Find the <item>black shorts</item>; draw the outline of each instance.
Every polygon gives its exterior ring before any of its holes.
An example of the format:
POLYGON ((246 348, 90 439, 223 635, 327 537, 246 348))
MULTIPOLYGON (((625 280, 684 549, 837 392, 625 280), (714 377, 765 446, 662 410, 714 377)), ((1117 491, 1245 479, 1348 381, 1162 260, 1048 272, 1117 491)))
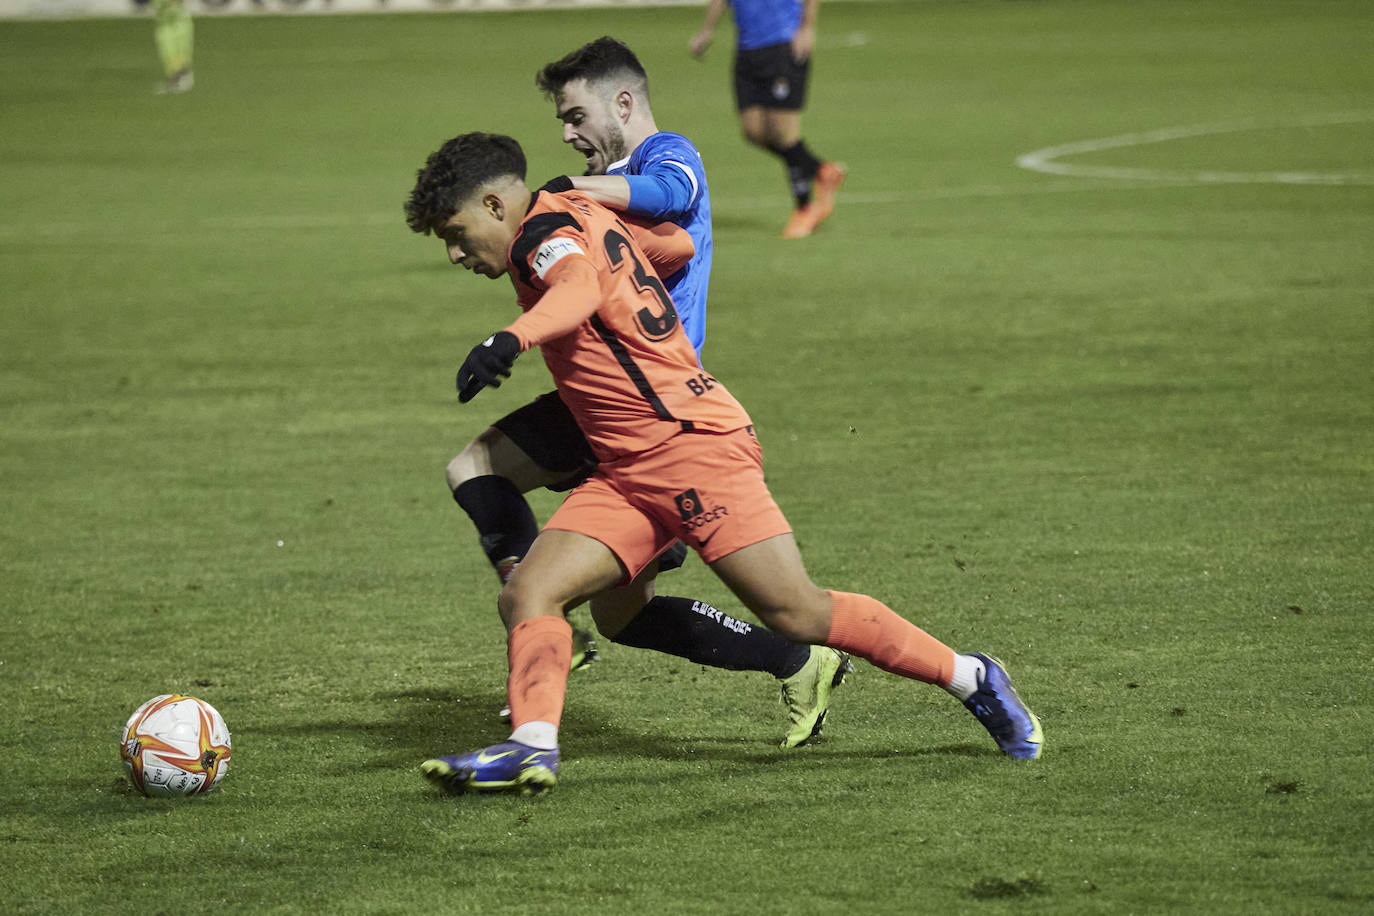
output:
POLYGON ((504 434, 542 469, 567 476, 546 488, 557 493, 573 489, 595 471, 598 461, 572 414, 556 391, 539 396, 533 401, 496 421, 492 425, 504 434))
POLYGON ((741 110, 752 107, 783 110, 801 110, 804 106, 810 59, 799 63, 793 58, 790 41, 755 49, 737 50, 734 65, 734 79, 737 108, 741 110))

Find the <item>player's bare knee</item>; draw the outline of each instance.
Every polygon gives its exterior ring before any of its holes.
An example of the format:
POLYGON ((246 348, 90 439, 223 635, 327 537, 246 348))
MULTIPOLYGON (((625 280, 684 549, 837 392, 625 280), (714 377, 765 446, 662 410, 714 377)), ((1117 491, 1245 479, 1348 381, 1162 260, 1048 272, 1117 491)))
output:
POLYGON ((451 491, 456 491, 458 487, 469 480, 493 473, 488 437, 484 434, 470 442, 460 453, 450 460, 446 468, 446 480, 451 491))
POLYGON ((518 568, 502 588, 497 601, 498 612, 509 630, 521 623, 540 616, 562 616, 563 608, 574 603, 567 598, 564 588, 558 582, 541 575, 521 575, 525 570, 523 566, 518 568))
POLYGON ((470 473, 470 466, 463 460, 463 456, 459 455, 450 460, 446 468, 446 481, 450 491, 455 491, 474 475, 470 473))
POLYGON ((509 630, 525 620, 538 616, 541 612, 537 598, 527 589, 522 589, 513 577, 503 587, 497 598, 497 608, 503 622, 509 630))

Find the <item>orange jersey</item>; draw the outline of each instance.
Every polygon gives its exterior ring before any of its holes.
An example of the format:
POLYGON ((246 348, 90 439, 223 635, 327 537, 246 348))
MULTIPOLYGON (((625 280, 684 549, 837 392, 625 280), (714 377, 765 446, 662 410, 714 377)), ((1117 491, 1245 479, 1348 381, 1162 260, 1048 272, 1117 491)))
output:
POLYGON ((510 273, 524 314, 506 329, 520 340, 522 350, 539 345, 561 395, 600 461, 643 452, 684 431, 728 432, 751 425, 748 414, 729 392, 703 369, 653 265, 658 263, 666 273, 692 255, 690 235, 668 222, 651 228, 629 225, 616 214, 574 191, 558 194, 538 192, 509 250, 510 273))

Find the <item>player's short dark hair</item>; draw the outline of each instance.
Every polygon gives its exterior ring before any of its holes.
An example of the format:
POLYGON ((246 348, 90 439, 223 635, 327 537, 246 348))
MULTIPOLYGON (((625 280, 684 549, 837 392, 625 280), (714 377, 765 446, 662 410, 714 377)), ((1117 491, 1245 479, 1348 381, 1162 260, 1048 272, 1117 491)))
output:
POLYGON ((552 97, 568 83, 577 79, 585 79, 589 85, 614 77, 627 78, 648 99, 648 75, 634 53, 624 42, 609 36, 603 36, 566 55, 557 61, 545 65, 536 76, 536 86, 547 96, 552 97))
POLYGON ((427 234, 446 223, 477 190, 490 182, 510 175, 523 181, 526 174, 526 158, 518 142, 508 136, 478 132, 472 132, 451 139, 429 156, 425 165, 417 173, 416 183, 405 205, 406 222, 414 232, 427 234))

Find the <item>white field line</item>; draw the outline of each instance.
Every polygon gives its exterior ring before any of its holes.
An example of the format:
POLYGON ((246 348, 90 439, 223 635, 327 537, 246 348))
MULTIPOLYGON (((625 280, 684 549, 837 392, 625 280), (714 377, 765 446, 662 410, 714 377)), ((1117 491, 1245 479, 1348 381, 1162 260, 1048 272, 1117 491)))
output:
MULTIPOLYGON (((1374 185, 1374 173, 1232 172, 1164 170, 1070 165, 1054 161, 1062 156, 1155 143, 1194 136, 1291 126, 1317 126, 1374 122, 1374 112, 1309 116, 1282 122, 1251 120, 1171 128, 1047 147, 1015 158, 1016 164, 1025 169, 1066 176, 1072 180, 1026 185, 982 185, 869 192, 841 192, 836 205, 900 205, 929 200, 972 199, 1099 191, 1134 191, 1146 188, 1197 186, 1216 183, 1287 183, 1333 185, 1374 185), (1083 182, 1081 178, 1096 178, 1096 182, 1083 182)), ((362 213, 342 210, 335 213, 287 213, 208 216, 189 229, 214 232, 354 230, 404 225, 399 213, 362 213)), ((713 207, 719 212, 757 211, 786 208, 786 190, 780 178, 777 194, 713 199, 713 207)), ((0 243, 55 239, 68 240, 78 231, 64 225, 25 226, 0 223, 0 243)), ((157 231, 148 227, 132 234, 143 239, 157 231)), ((187 233, 188 226, 177 229, 178 236, 187 233)))
MULTIPOLYGON (((1139 191, 1144 187, 1138 182, 1126 182, 1118 179, 1094 182, 1071 180, 1040 184, 1014 185, 974 185, 958 187, 913 189, 898 191, 859 192, 841 191, 836 199, 836 205, 874 205, 907 204, 921 201, 1028 196, 1061 193, 1076 193, 1090 191, 1139 191)), ((712 206, 715 211, 730 211, 787 208, 789 199, 784 183, 780 177, 778 194, 767 196, 736 197, 713 199, 712 206)), ((1176 186, 1181 187, 1198 186, 1200 182, 1193 180, 1180 180, 1152 185, 1150 187, 1176 186)))
MULTIPOLYGON (((335 213, 310 214, 273 213, 206 216, 191 226, 181 225, 174 234, 181 236, 194 232, 232 232, 370 230, 391 226, 408 233, 400 211, 363 213, 341 210, 335 213)), ((1055 193, 1072 193, 1097 190, 1138 190, 1143 186, 1133 182, 1084 182, 1079 179, 1015 186, 981 185, 882 192, 841 192, 836 205, 897 205, 929 200, 1006 197, 1055 193)), ((713 208, 718 212, 786 210, 790 198, 780 175, 777 194, 713 199, 713 208)), ((0 243, 58 239, 65 242, 80 234, 80 229, 59 225, 27 226, 0 223, 0 243)), ((125 225, 124 230, 133 238, 144 239, 159 232, 151 227, 136 229, 125 225)), ((1180 186, 1197 185, 1195 181, 1176 182, 1180 186)), ((106 231, 96 228, 91 234, 104 236, 106 231)))
POLYGON ((1330 172, 1274 171, 1244 172, 1239 171, 1181 170, 1079 165, 1056 161, 1067 156, 1167 142, 1192 137, 1260 130, 1365 123, 1374 121, 1374 112, 1348 112, 1294 117, 1289 119, 1252 119, 1173 127, 1064 144, 1048 147, 1018 156, 1015 161, 1020 168, 1057 175, 1117 180, 1191 182, 1202 184, 1221 183, 1331 184, 1335 185, 1374 184, 1374 172, 1351 171, 1330 172))

